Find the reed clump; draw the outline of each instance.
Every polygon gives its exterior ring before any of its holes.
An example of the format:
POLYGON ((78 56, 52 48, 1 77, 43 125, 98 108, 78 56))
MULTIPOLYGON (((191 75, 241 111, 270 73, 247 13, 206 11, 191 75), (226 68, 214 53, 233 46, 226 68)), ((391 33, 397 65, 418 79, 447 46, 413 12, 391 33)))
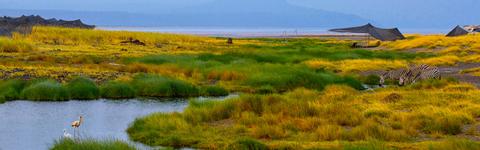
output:
POLYGON ((105 140, 89 139, 75 140, 63 138, 64 139, 56 140, 50 150, 137 150, 137 148, 123 141, 119 140, 113 140, 109 139, 105 140))

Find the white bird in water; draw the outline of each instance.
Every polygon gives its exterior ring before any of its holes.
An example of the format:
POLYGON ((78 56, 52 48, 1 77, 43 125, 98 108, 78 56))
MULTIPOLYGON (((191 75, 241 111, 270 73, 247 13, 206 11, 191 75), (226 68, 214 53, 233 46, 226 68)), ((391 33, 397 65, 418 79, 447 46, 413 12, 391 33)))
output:
POLYGON ((63 137, 67 139, 72 139, 72 135, 67 132, 65 128, 63 131, 63 137))

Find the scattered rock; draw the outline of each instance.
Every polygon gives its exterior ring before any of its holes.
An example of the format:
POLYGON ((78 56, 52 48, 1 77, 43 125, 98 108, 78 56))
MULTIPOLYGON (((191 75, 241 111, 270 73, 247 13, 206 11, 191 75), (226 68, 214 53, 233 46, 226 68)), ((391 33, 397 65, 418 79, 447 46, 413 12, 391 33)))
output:
POLYGON ((140 41, 140 40, 132 38, 128 38, 128 40, 120 42, 123 44, 131 44, 145 46, 147 45, 145 43, 140 41))

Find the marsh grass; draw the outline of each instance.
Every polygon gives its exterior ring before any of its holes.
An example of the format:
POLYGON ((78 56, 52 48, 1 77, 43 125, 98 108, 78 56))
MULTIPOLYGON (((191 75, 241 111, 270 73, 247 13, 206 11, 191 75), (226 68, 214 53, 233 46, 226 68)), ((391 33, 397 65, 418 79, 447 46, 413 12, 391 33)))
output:
POLYGON ((21 80, 8 80, 6 81, 0 82, 0 99, 2 99, 4 101, 16 100, 20 98, 21 97, 21 93, 23 89, 26 85, 26 82, 21 80))
POLYGON ((201 90, 202 95, 207 96, 226 96, 230 93, 227 90, 222 87, 218 86, 205 86, 207 87, 202 87, 201 90))
POLYGON ((195 86, 187 82, 174 79, 161 76, 144 74, 141 74, 134 77, 132 84, 136 91, 137 95, 141 96, 150 97, 190 97, 199 96, 199 89, 195 86))
POLYGON ((266 150, 268 149, 266 145, 259 141, 254 139, 248 138, 241 138, 237 140, 229 145, 227 149, 238 150, 266 150))
POLYGON ((135 96, 135 90, 129 84, 121 82, 116 81, 112 81, 102 85, 100 88, 101 93, 101 97, 111 99, 127 99, 134 98, 135 96))
POLYGON ((24 99, 35 101, 62 101, 69 100, 69 96, 68 89, 61 84, 55 81, 47 80, 43 81, 39 81, 30 85, 23 90, 21 94, 24 99))
POLYGON ((75 141, 70 139, 59 139, 61 140, 56 140, 54 144, 50 149, 51 150, 137 150, 137 148, 123 141, 117 140, 105 140, 87 139, 83 139, 79 141, 75 141))
MULTIPOLYGON (((417 89, 392 87, 372 92, 360 92, 348 86, 343 85, 329 85, 322 91, 303 89, 298 89, 282 94, 256 95, 245 95, 224 101, 192 100, 183 113, 176 113, 168 114, 160 113, 137 119, 128 130, 129 135, 133 140, 152 145, 172 145, 167 139, 175 137, 175 145, 199 148, 227 148, 230 143, 235 143, 238 137, 245 137, 261 141, 269 148, 280 147, 283 141, 299 145, 298 149, 313 148, 309 146, 329 141, 352 141, 351 145, 339 146, 348 149, 394 149, 400 147, 420 148, 424 146, 421 142, 413 142, 420 137, 442 138, 462 134, 464 126, 478 122, 473 118, 479 114, 474 108, 480 107, 476 102, 476 95, 480 93, 477 89, 468 88, 466 91, 459 87, 458 83, 447 82, 448 86, 440 86, 433 88, 426 86, 417 87, 417 89), (376 142, 357 143, 358 141, 382 141, 376 142)), ((476 141, 452 146, 461 148, 465 145, 475 145, 476 141)))
POLYGON ((94 83, 91 79, 83 77, 77 77, 67 83, 66 88, 67 88, 69 93, 70 93, 70 97, 71 99, 82 100, 91 100, 98 99, 100 96, 100 91, 95 82, 94 83))

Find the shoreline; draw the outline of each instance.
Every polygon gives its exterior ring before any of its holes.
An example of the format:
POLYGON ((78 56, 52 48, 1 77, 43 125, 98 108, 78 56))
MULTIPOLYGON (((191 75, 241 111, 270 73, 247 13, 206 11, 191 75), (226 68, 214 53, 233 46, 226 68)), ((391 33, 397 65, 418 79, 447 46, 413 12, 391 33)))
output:
MULTIPOLYGON (((246 38, 287 38, 310 37, 324 37, 328 38, 332 37, 345 36, 361 36, 365 37, 365 34, 346 33, 342 33, 330 32, 328 28, 295 28, 287 27, 283 28, 279 27, 146 27, 114 26, 97 26, 94 30, 115 31, 145 32, 160 33, 181 34, 201 36, 210 37, 223 37, 246 38)), ((405 34, 420 34, 425 35, 446 34, 450 29, 407 29, 401 30, 405 34)))

